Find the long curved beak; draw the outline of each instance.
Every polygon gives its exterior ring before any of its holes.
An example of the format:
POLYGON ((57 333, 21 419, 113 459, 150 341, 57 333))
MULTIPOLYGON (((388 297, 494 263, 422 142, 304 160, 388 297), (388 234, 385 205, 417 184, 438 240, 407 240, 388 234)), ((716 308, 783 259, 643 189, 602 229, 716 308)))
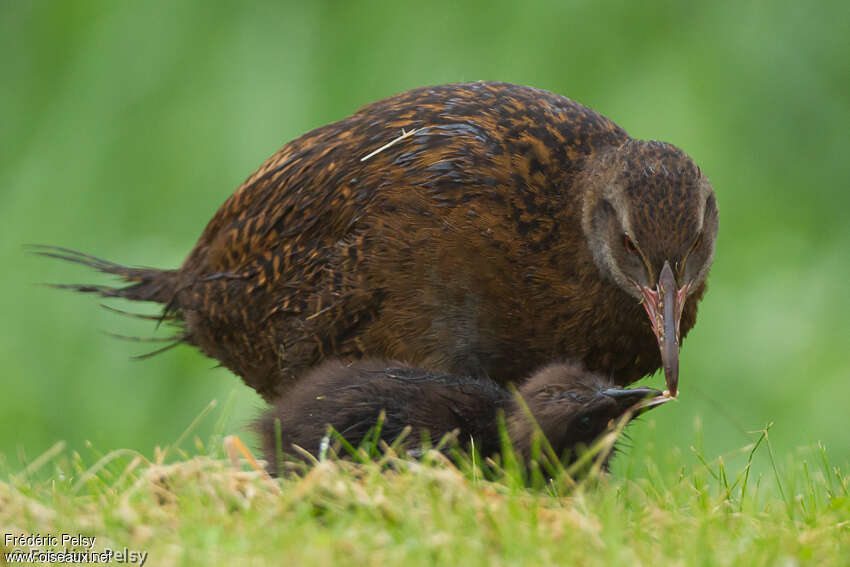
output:
POLYGON ((668 261, 664 262, 655 290, 640 285, 640 289, 643 299, 642 303, 650 319, 651 325, 659 345, 667 388, 671 396, 676 397, 678 390, 680 326, 681 316, 689 285, 677 289, 675 277, 668 261))

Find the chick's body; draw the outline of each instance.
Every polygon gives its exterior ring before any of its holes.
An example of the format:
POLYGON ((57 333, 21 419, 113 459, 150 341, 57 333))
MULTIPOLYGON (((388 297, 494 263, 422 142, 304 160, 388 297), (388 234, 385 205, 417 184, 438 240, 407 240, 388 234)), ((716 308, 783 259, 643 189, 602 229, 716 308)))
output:
MULTIPOLYGON (((617 389, 610 380, 588 372, 574 361, 550 364, 531 374, 514 394, 490 380, 428 371, 404 366, 392 361, 367 359, 351 363, 329 360, 313 369, 275 402, 274 406, 256 424, 266 461, 274 473, 278 473, 278 453, 297 454, 296 447, 319 457, 324 442, 337 439, 328 436, 329 426, 353 446, 378 439, 414 452, 422 449, 424 436, 436 445, 448 434, 454 434, 462 449, 473 448, 484 457, 500 452, 503 445, 501 430, 502 419, 510 446, 524 459, 535 458, 535 445, 545 438, 558 458, 573 461, 582 449, 591 446, 603 433, 611 431, 616 420, 625 419, 627 423, 636 415, 667 402, 660 391, 647 388, 617 389)), ((610 451, 602 455, 606 469, 610 451)))

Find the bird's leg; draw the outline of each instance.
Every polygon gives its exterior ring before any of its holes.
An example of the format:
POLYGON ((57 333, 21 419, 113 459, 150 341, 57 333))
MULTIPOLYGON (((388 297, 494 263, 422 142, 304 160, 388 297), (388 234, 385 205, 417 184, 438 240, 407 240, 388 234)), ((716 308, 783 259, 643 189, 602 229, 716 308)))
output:
POLYGON ((224 438, 223 443, 224 448, 234 468, 241 471, 242 466, 239 458, 240 454, 248 463, 250 467, 259 472, 263 479, 276 488, 278 488, 271 477, 247 447, 237 435, 229 435, 224 438))

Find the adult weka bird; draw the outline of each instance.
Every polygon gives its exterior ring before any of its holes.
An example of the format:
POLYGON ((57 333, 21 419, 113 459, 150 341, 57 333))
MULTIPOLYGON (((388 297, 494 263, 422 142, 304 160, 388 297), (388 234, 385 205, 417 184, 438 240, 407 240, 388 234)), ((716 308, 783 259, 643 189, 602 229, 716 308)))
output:
MULTIPOLYGON (((574 361, 547 365, 523 382, 518 391, 521 400, 491 380, 432 372, 387 361, 368 359, 348 364, 335 360, 328 361, 311 371, 280 397, 257 425, 265 458, 272 472, 277 472, 279 451, 296 456, 295 445, 317 457, 329 425, 356 448, 375 430, 382 410, 385 414, 378 437, 389 444, 399 439, 406 427, 412 428, 401 444, 409 451, 420 449, 424 433, 435 443, 448 433, 456 433, 458 442, 465 448, 472 445, 485 457, 501 451, 500 416, 504 418, 509 438, 515 451, 526 459, 532 457, 538 431, 545 436, 557 456, 567 462, 574 461, 581 447, 589 447, 621 417, 630 418, 673 399, 651 388, 619 389, 611 380, 588 372, 574 361)), ((610 450, 603 461, 607 468, 610 450)))
POLYGON ((716 200, 709 181, 686 154, 670 144, 632 139, 611 121, 579 103, 545 91, 510 84, 478 82, 417 89, 366 106, 348 118, 309 132, 284 146, 245 181, 214 216, 179 270, 132 269, 61 249, 43 250, 123 277, 128 287, 70 286, 104 295, 164 303, 166 316, 182 320, 186 332, 181 338, 224 364, 267 399, 274 399, 307 369, 327 358, 357 359, 371 357, 398 360, 435 371, 492 378, 500 383, 552 360, 571 358, 626 385, 663 366, 670 392, 677 392, 679 341, 694 324, 714 250, 718 226, 716 200))

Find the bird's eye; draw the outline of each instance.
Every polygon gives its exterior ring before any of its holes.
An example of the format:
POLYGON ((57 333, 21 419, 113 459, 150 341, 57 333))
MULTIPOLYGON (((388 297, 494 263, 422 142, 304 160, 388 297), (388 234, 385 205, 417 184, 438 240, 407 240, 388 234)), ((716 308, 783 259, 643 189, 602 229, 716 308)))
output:
POLYGON ((585 434, 590 432, 593 424, 591 416, 584 416, 579 419, 576 425, 579 432, 585 434))
POLYGON ((628 235, 624 235, 624 245, 628 252, 634 255, 638 255, 638 250, 636 246, 632 240, 628 235))
POLYGON ((697 237, 692 247, 691 252, 693 252, 700 248, 703 239, 703 235, 701 232, 697 237))

